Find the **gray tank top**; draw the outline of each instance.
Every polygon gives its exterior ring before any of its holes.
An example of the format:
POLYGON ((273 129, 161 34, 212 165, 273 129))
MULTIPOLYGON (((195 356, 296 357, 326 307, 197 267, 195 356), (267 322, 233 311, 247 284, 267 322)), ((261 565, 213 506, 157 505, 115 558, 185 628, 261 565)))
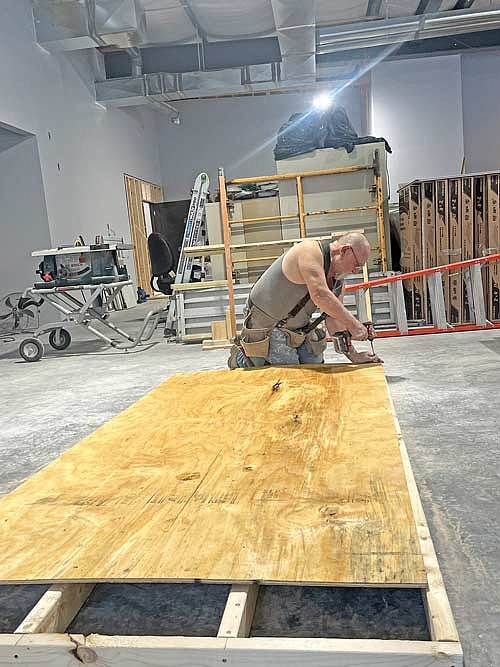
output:
MULTIPOLYGON (((306 285, 293 283, 286 278, 282 269, 283 260, 285 255, 282 255, 266 270, 253 286, 249 298, 252 306, 250 328, 269 328, 281 321, 286 320, 286 327, 293 330, 299 329, 307 325, 317 308, 310 297, 303 306, 292 318, 288 316, 297 305, 308 293, 306 285)), ((318 242, 323 253, 325 273, 326 278, 330 264, 330 242, 318 242)), ((343 280, 335 280, 331 290, 334 295, 339 297, 343 287, 343 280)))

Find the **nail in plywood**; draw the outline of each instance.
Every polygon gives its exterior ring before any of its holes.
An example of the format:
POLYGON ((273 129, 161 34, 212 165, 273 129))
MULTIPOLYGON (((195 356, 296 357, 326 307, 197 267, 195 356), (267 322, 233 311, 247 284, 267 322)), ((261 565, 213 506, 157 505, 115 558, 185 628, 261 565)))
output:
POLYGON ((0 501, 0 581, 187 581, 191 580, 245 582, 396 586, 426 586, 426 579, 383 371, 380 366, 337 365, 316 367, 271 367, 253 370, 217 371, 176 375, 57 459, 0 501))

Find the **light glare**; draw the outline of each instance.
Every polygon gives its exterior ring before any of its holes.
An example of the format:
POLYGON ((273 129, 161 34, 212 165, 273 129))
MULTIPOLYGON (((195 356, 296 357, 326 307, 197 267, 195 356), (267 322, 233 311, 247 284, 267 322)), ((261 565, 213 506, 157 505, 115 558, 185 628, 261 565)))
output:
POLYGON ((326 93, 318 95, 313 99, 313 105, 315 109, 321 110, 325 110, 329 108, 332 104, 333 100, 331 96, 326 93))

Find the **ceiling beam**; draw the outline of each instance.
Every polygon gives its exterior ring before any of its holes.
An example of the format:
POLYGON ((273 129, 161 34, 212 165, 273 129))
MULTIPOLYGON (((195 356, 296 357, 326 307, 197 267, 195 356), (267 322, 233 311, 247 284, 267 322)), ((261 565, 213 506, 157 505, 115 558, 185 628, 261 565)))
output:
POLYGON ((369 0, 366 15, 369 16, 379 16, 381 10, 382 0, 369 0))
POLYGON ((433 13, 438 12, 442 4, 442 0, 420 0, 419 4, 414 14, 421 15, 427 13, 433 13))

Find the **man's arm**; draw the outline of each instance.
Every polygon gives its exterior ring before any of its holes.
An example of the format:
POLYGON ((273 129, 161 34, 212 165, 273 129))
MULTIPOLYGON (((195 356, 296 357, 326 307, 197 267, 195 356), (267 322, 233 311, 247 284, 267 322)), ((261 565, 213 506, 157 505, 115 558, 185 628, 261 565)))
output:
MULTIPOLYGON (((349 360, 354 364, 367 363, 383 363, 383 360, 377 355, 373 355, 365 351, 357 351, 352 343, 352 352, 346 355, 349 360)), ((342 329, 339 321, 331 317, 327 317, 325 323, 328 331, 331 336, 333 336, 342 329)), ((343 303, 344 293, 344 289, 338 299, 343 303)))
POLYGON ((344 306, 341 301, 331 292, 326 281, 323 265, 323 257, 318 245, 312 246, 304 244, 298 257, 298 265, 299 271, 308 289, 311 299, 318 308, 341 325, 337 330, 349 330, 354 340, 367 340, 367 330, 344 306))

